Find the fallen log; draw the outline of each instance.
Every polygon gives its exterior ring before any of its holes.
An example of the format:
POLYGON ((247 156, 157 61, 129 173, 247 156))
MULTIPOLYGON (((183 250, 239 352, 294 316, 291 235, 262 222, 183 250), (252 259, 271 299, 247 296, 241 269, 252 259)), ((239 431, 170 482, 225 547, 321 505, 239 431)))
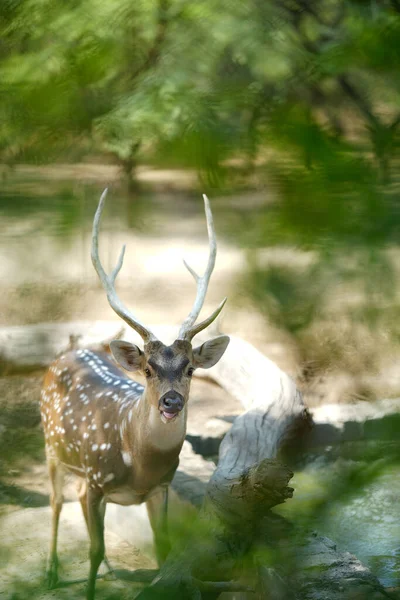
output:
MULTIPOLYGON (((129 341, 141 342, 135 333, 119 329, 118 321, 99 321, 93 322, 43 323, 27 326, 0 327, 0 374, 11 374, 45 368, 53 361, 56 355, 67 350, 74 345, 81 347, 103 348, 112 338, 123 337, 129 341)), ((373 403, 359 402, 347 404, 322 405, 311 410, 314 426, 311 434, 307 440, 308 447, 335 445, 349 441, 372 440, 397 440, 399 425, 399 399, 377 400, 373 403)), ((268 382, 268 394, 277 395, 282 388, 284 394, 293 382, 271 361, 242 339, 232 336, 226 355, 212 370, 195 372, 196 377, 210 378, 241 402, 246 410, 261 397, 259 390, 268 382), (240 357, 238 368, 232 370, 231 365, 236 364, 234 356, 240 357)), ((210 454, 217 454, 220 443, 225 433, 221 426, 221 433, 212 440, 188 438, 197 451, 202 453, 207 445, 212 447, 210 454)), ((162 340, 172 339, 177 330, 173 326, 152 326, 162 340)), ((199 343, 205 340, 206 335, 196 336, 199 343)), ((267 444, 277 443, 269 436, 267 444)))
POLYGON ((224 361, 210 371, 210 376, 223 387, 242 400, 246 412, 237 418, 221 444, 218 465, 207 486, 204 500, 188 541, 177 545, 150 585, 137 596, 138 600, 177 598, 184 600, 209 600, 217 598, 221 590, 242 590, 240 599, 260 599, 288 600, 299 598, 310 600, 380 599, 390 597, 369 569, 348 552, 339 552, 333 542, 314 533, 298 530, 288 522, 272 514, 269 509, 291 497, 293 491, 288 485, 292 474, 289 468, 278 459, 285 454, 289 440, 298 444, 302 433, 310 427, 310 419, 301 397, 293 382, 272 363, 244 341, 233 337, 224 361), (202 584, 205 580, 210 584, 206 589, 202 584))
MULTIPOLYGON (((243 403, 245 412, 237 418, 220 446, 218 465, 207 486, 205 498, 190 540, 183 548, 177 548, 172 553, 150 586, 139 595, 140 600, 160 598, 176 598, 189 599, 200 598, 205 595, 198 582, 220 579, 225 581, 232 578, 239 565, 257 537, 262 519, 268 515, 270 508, 285 501, 292 496, 293 490, 288 484, 293 474, 289 468, 279 459, 289 440, 310 427, 310 419, 302 398, 293 381, 275 365, 253 347, 240 339, 233 337, 227 350, 225 360, 211 370, 208 375, 243 403)), ((210 589, 207 597, 218 597, 217 586, 214 591, 210 589)))
MULTIPOLYGON (((32 325, 0 327, 0 374, 10 374, 44 368, 48 367, 57 355, 74 347, 101 349, 105 347, 110 340, 117 338, 122 338, 133 343, 142 344, 140 336, 130 328, 121 325, 120 321, 74 321, 62 323, 53 323, 45 322, 32 325)), ((158 337, 166 342, 175 340, 178 331, 177 327, 161 325, 151 325, 152 329, 158 337)))
POLYGON ((28 371, 47 367, 59 353, 68 350, 72 345, 77 343, 81 347, 90 347, 103 344, 104 340, 111 339, 121 331, 120 323, 113 321, 97 321, 91 322, 79 322, 56 323, 41 323, 33 325, 0 327, 0 374, 11 374, 15 372, 28 371))

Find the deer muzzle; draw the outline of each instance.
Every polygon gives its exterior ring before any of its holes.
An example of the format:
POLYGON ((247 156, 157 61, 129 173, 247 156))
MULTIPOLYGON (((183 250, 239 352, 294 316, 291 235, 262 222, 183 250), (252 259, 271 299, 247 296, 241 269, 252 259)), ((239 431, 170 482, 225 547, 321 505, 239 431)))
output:
POLYGON ((159 403, 159 409, 163 416, 168 420, 170 420, 177 416, 180 413, 184 406, 184 399, 182 395, 175 391, 171 390, 166 393, 160 398, 159 403))

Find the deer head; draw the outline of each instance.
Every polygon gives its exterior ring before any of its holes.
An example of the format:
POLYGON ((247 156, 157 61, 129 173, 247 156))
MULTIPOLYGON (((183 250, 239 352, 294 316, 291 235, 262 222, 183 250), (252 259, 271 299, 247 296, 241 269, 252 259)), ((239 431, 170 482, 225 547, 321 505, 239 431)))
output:
POLYGON ((210 247, 208 263, 204 275, 200 276, 184 261, 186 267, 195 279, 197 286, 197 292, 193 308, 179 330, 178 338, 169 346, 165 345, 126 308, 117 296, 115 289, 115 280, 122 266, 126 246, 123 247, 116 266, 110 275, 106 275, 99 258, 98 243, 99 224, 107 192, 107 188, 102 195, 94 219, 92 241, 92 261, 106 292, 110 305, 119 316, 142 337, 144 344, 143 350, 136 345, 125 341, 115 340, 110 343, 111 352, 118 364, 128 371, 140 371, 146 378, 144 396, 149 407, 158 412, 163 423, 168 423, 176 420, 185 406, 189 396, 191 378, 196 368, 210 368, 218 362, 224 353, 229 343, 229 337, 223 335, 209 340, 198 347, 192 348, 192 340, 195 335, 210 325, 218 316, 226 302, 226 298, 212 314, 200 323, 195 324, 204 302, 209 282, 215 263, 217 248, 212 216, 208 198, 203 194, 210 247))

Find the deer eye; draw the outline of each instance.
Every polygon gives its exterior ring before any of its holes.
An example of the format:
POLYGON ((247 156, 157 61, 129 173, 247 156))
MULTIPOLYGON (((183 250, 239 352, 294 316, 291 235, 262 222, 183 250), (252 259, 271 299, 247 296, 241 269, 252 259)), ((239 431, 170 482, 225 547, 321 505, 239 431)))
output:
POLYGON ((146 368, 144 369, 144 373, 146 377, 147 378, 151 377, 151 373, 150 369, 146 368))
POLYGON ((189 368, 187 372, 187 374, 189 377, 193 377, 192 376, 194 372, 194 368, 189 368))

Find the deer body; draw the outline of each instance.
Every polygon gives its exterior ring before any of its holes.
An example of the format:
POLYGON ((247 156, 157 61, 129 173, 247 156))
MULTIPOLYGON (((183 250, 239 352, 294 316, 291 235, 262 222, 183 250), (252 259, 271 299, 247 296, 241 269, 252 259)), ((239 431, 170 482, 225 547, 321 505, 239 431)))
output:
POLYGON ((88 486, 102 494, 106 501, 125 505, 142 503, 156 487, 172 479, 186 432, 186 408, 168 427, 168 437, 165 431, 165 426, 160 420, 152 419, 151 411, 146 411, 145 403, 141 402, 144 389, 142 385, 126 378, 125 374, 112 363, 106 354, 95 353, 89 350, 78 350, 64 355, 51 365, 45 379, 41 402, 41 408, 48 458, 82 477, 88 486))
POLYGON ((131 343, 115 340, 109 344, 114 360, 127 371, 139 371, 146 377, 144 386, 128 378, 111 360, 108 352, 96 352, 86 349, 67 352, 54 362, 46 375, 41 396, 41 412, 51 486, 52 534, 47 574, 50 586, 54 587, 58 579, 57 536, 59 519, 63 501, 62 492, 64 471, 69 470, 80 478, 79 497, 90 537, 90 568, 86 599, 93 600, 98 567, 105 558, 104 537, 104 519, 106 503, 111 502, 123 505, 146 503, 154 537, 157 557, 160 563, 168 553, 167 520, 168 486, 175 473, 186 432, 187 408, 192 374, 196 368, 210 368, 221 358, 229 342, 228 336, 218 336, 193 349, 191 339, 214 320, 223 307, 225 300, 212 315, 199 324, 195 323, 202 306, 215 260, 216 246, 211 213, 206 196, 205 203, 210 242, 210 256, 205 275, 200 277, 187 265, 197 284, 197 296, 192 310, 182 325, 177 339, 169 346, 163 344, 127 310, 117 296, 114 287, 115 279, 122 265, 124 249, 111 276, 105 273, 98 257, 98 228, 105 197, 103 193, 94 219, 93 232, 92 259, 111 305, 118 315, 142 336, 144 343, 143 350, 131 343))

